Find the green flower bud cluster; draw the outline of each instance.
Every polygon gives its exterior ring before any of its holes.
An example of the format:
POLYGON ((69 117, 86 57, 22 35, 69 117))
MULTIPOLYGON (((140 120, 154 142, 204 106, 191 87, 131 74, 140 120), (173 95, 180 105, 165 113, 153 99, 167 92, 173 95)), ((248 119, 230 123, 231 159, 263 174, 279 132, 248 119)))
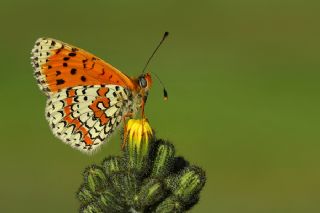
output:
POLYGON ((77 198, 81 203, 80 212, 87 213, 120 212, 142 213, 147 212, 161 213, 184 212, 188 210, 198 202, 199 198, 199 194, 206 181, 205 172, 199 167, 190 165, 183 157, 175 157, 175 147, 169 142, 152 138, 148 146, 142 143, 143 149, 132 147, 129 142, 123 152, 123 156, 112 156, 105 159, 101 165, 92 165, 85 169, 84 174, 84 182, 77 193, 77 198))

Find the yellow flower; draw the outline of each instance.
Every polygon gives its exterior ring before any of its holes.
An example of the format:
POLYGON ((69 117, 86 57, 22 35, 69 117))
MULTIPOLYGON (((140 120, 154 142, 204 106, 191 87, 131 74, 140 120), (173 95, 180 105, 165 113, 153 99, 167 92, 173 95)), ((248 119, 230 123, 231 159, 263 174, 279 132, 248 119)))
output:
POLYGON ((125 134, 125 141, 127 145, 125 147, 125 151, 128 161, 129 168, 133 168, 139 170, 139 171, 144 169, 148 162, 149 143, 152 138, 153 134, 152 128, 146 119, 130 119, 127 124, 125 134))
POLYGON ((144 145, 140 143, 145 143, 145 145, 148 145, 149 141, 153 134, 152 129, 150 125, 146 119, 130 119, 127 124, 127 133, 129 145, 133 145, 138 149, 142 146, 144 145))

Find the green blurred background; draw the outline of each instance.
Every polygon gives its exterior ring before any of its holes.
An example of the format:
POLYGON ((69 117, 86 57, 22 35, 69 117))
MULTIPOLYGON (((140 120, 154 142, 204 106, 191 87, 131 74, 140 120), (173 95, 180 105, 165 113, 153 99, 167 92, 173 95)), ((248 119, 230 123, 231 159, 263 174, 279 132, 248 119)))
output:
POLYGON ((82 181, 81 171, 90 163, 99 162, 106 156, 119 153, 121 140, 116 135, 95 156, 87 156, 65 145, 52 135, 44 116, 45 97, 39 90, 33 77, 30 62, 30 51, 36 39, 43 36, 56 38, 83 48, 104 59, 131 76, 139 75, 146 60, 165 31, 170 31, 171 35, 150 66, 150 70, 157 73, 165 83, 169 92, 169 102, 163 102, 161 88, 156 81, 147 103, 147 115, 158 136, 169 139, 175 144, 178 153, 206 170, 208 179, 199 203, 191 212, 249 213, 320 212, 320 145, 319 141, 320 117, 319 85, 320 51, 320 1, 294 0, 290 1, 236 0, 197 1, 175 0, 149 1, 61 1, 27 1, 7 0, 0 3, 0 38, 1 81, 0 85, 1 111, 0 125, 1 137, 0 160, 1 164, 0 185, 0 212, 77 212, 79 205, 74 195, 82 181))

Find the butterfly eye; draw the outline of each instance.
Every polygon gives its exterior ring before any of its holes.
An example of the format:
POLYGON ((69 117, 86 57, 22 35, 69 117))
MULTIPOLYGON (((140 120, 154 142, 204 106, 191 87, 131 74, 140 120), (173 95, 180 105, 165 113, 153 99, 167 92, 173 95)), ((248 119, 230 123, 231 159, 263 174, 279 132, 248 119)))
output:
POLYGON ((145 78, 144 77, 140 77, 142 78, 139 78, 139 84, 141 88, 146 88, 147 86, 147 82, 145 78))

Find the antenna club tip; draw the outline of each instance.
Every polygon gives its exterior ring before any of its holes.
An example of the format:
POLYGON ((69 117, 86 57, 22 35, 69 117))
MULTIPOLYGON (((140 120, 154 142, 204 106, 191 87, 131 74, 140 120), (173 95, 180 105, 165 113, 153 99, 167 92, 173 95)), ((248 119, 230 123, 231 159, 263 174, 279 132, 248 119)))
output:
POLYGON ((164 34, 164 37, 166 37, 170 34, 169 33, 167 30, 164 34))
POLYGON ((168 94, 165 88, 164 87, 163 94, 164 100, 167 101, 168 99, 168 94))

